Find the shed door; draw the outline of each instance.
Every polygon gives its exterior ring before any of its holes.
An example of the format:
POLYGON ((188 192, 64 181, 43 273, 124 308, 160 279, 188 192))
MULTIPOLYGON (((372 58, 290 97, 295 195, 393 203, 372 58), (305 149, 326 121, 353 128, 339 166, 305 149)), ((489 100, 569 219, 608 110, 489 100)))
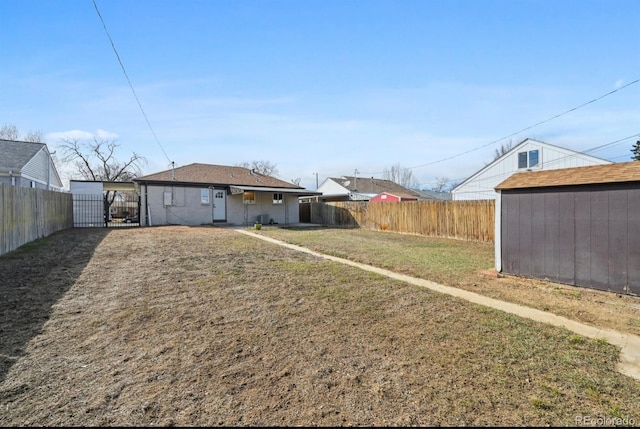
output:
POLYGON ((217 221, 226 221, 226 190, 214 189, 213 192, 213 218, 214 222, 217 221))

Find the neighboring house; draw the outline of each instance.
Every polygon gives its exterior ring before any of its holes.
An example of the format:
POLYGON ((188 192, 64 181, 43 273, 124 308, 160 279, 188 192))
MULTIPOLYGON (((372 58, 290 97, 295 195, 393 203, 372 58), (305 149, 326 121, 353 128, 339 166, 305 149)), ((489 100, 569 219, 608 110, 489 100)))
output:
POLYGON ((247 225, 256 223, 299 224, 299 196, 319 195, 319 192, 310 191, 291 183, 242 167, 194 163, 188 165, 136 178, 134 182, 140 186, 141 205, 140 220, 141 225, 166 225, 170 224, 193 225, 220 223, 235 225, 247 225))
POLYGON ((370 199, 370 202, 393 202, 414 201, 418 201, 417 196, 408 194, 398 193, 383 192, 370 199))
POLYGON ((24 187, 62 191, 63 184, 61 180, 46 144, 30 142, 7 140, 0 140, 0 183, 24 187))
POLYGON ((312 200, 325 202, 336 201, 369 201, 380 193, 387 192, 396 195, 401 194, 403 195, 416 197, 418 201, 432 199, 423 196, 414 190, 406 188, 390 180, 349 176, 343 176, 339 178, 327 178, 316 190, 322 194, 312 200))
POLYGON ((500 183, 516 172, 551 170, 596 165, 611 164, 611 162, 603 159, 531 139, 525 139, 506 153, 481 169, 452 190, 452 200, 470 200, 495 199, 497 195, 494 188, 500 183))
POLYGON ((450 192, 430 190, 424 190, 412 189, 413 193, 417 194, 420 200, 446 201, 451 200, 451 194, 450 192))
POLYGON ((495 209, 496 228, 495 243, 495 259, 497 271, 608 291, 636 295, 640 294, 640 188, 640 160, 622 163, 515 174, 495 187, 499 192, 495 209))

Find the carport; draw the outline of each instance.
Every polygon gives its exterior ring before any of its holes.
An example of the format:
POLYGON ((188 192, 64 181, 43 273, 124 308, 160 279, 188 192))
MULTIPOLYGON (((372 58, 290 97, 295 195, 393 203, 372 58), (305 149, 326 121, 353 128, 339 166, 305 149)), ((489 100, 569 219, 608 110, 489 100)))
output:
POLYGON ((140 200, 139 185, 132 182, 87 181, 70 180, 70 188, 73 198, 74 227, 120 227, 139 226, 140 200))

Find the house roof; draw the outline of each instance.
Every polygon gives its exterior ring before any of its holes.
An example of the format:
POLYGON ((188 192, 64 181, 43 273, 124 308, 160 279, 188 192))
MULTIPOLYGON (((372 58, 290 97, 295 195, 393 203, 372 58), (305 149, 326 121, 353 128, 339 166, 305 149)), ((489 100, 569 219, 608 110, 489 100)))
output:
POLYGON ((246 191, 271 192, 275 192, 289 194, 294 194, 300 196, 311 196, 322 195, 321 192, 312 191, 308 191, 304 189, 298 188, 292 188, 270 187, 247 186, 243 185, 231 185, 230 188, 232 194, 238 193, 246 191))
POLYGON ((294 184, 269 176, 264 175, 247 168, 236 166, 229 166, 195 163, 136 178, 134 181, 139 182, 160 182, 183 183, 193 183, 223 185, 233 185, 263 187, 281 188, 304 189, 294 184))
POLYGON ((497 158, 477 171, 455 187, 452 191, 455 191, 475 178, 480 175, 483 171, 487 170, 511 154, 518 151, 529 142, 533 142, 537 145, 549 147, 559 151, 562 151, 568 154, 579 155, 583 157, 588 158, 602 162, 611 163, 609 161, 569 149, 530 138, 525 139, 497 158))
POLYGON ((0 140, 0 168, 20 170, 40 151, 46 146, 44 143, 39 143, 8 140, 0 140))
POLYGON ((609 164, 540 171, 516 173, 495 187, 496 190, 562 186, 630 182, 640 182, 640 161, 632 161, 630 162, 609 164))
POLYGON ((403 193, 409 196, 418 197, 420 196, 410 189, 404 187, 390 180, 383 179, 348 176, 343 176, 339 178, 328 178, 331 180, 342 186, 352 192, 356 192, 362 194, 369 194, 376 195, 385 192, 396 194, 403 193))
POLYGON ((419 197, 420 195, 423 199, 432 200, 451 200, 451 192, 442 192, 431 190, 420 190, 416 189, 411 191, 415 192, 419 197))

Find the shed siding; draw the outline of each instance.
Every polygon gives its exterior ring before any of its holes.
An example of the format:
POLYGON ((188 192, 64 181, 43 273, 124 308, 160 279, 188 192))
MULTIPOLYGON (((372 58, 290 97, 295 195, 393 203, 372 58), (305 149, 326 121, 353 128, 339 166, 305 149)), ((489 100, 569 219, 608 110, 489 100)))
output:
MULTIPOLYGON (((546 253, 545 238, 545 194, 531 194, 531 201, 532 214, 531 225, 531 274, 536 277, 544 276, 547 272, 545 253, 546 253), (538 215, 538 211, 542 211, 542 215, 538 215)), ((554 275, 555 271, 552 267, 548 275, 554 275)))
POLYGON ((627 231, 628 219, 628 192, 620 190, 612 190, 609 195, 609 222, 608 233, 609 265, 609 275, 608 284, 617 284, 626 285, 628 282, 627 270, 628 264, 628 235, 627 231))
POLYGON ((560 194, 549 194, 549 199, 554 198, 558 200, 557 209, 557 215, 554 215, 552 211, 555 206, 551 205, 547 206, 549 213, 549 220, 556 223, 558 233, 556 236, 549 234, 550 240, 554 242, 553 247, 557 248, 557 252, 547 257, 555 258, 558 268, 558 276, 556 280, 563 283, 571 284, 575 284, 575 272, 576 268, 575 253, 575 228, 573 223, 566 220, 575 218, 575 199, 564 197, 560 194))
MULTIPOLYGON (((576 268, 575 277, 576 284, 581 284, 591 287, 590 281, 591 237, 590 233, 591 223, 591 212, 590 195, 587 193, 579 193, 577 194, 567 194, 568 198, 573 196, 575 200, 575 264, 576 268)), ((571 223, 571 217, 566 221, 571 223)))
POLYGON ((601 185, 585 187, 567 187, 551 191, 536 189, 502 191, 502 241, 501 264, 504 272, 517 275, 551 280, 568 284, 621 293, 640 294, 640 190, 626 185, 601 185))
POLYGON ((541 220, 544 231, 544 235, 539 235, 543 241, 539 258, 543 261, 544 267, 540 272, 547 273, 550 280, 559 281, 560 273, 558 255, 558 248, 559 243, 557 239, 560 233, 559 210, 559 200, 556 194, 549 195, 541 194, 537 194, 544 197, 544 211, 543 216, 536 216, 541 220))
POLYGON ((627 201, 628 201, 627 235, 628 245, 628 283, 631 289, 629 292, 640 295, 640 285, 637 283, 640 278, 640 222, 638 218, 640 215, 640 189, 633 189, 628 191, 627 201))

